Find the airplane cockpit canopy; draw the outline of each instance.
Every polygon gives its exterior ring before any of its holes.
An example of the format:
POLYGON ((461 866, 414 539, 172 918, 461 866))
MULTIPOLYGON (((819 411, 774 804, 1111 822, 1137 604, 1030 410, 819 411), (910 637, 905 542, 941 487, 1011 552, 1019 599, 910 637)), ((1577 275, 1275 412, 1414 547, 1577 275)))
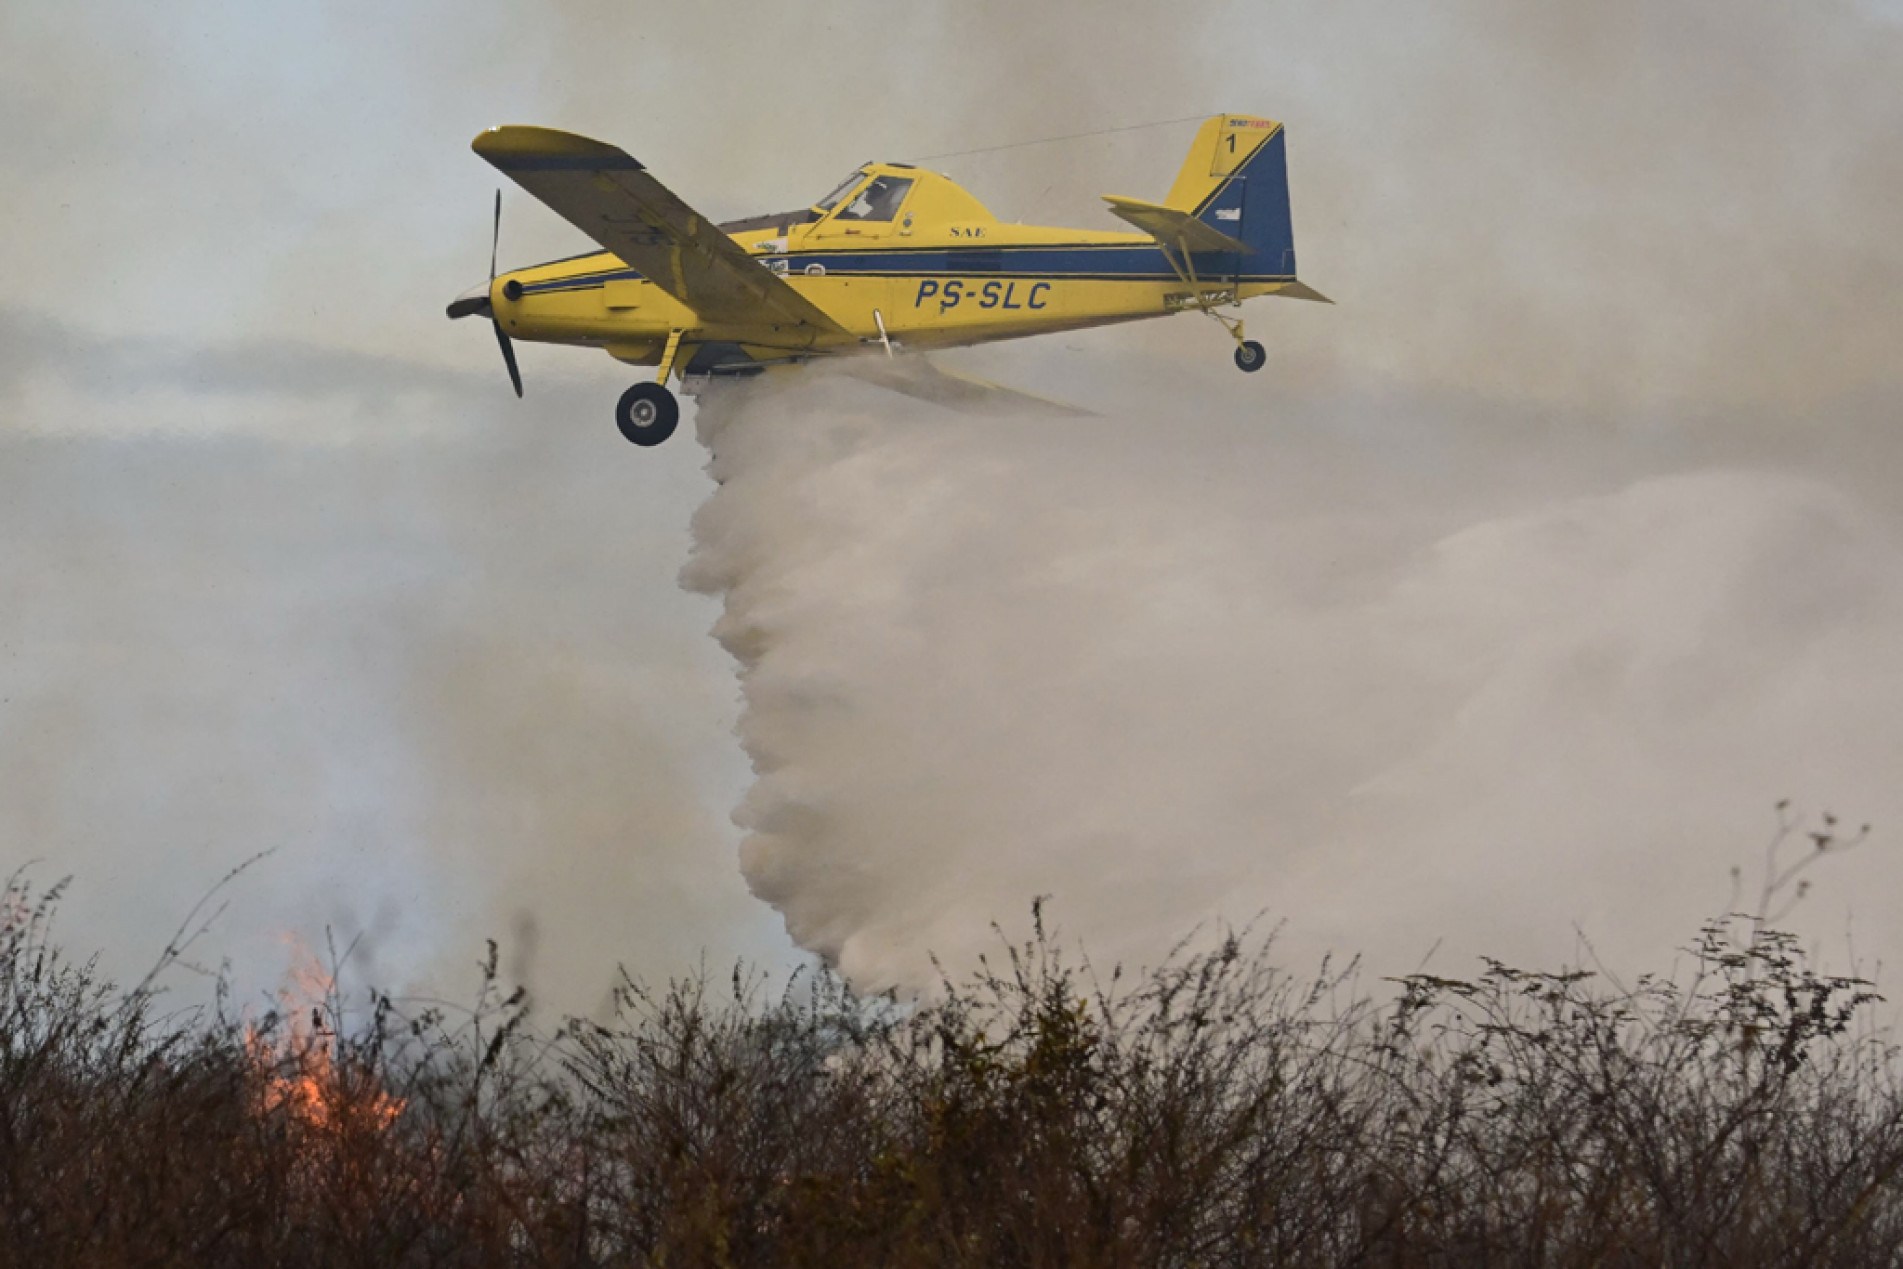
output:
POLYGON ((813 205, 814 209, 822 213, 829 212, 848 194, 854 191, 864 180, 868 170, 862 166, 854 171, 842 181, 828 194, 813 205))
POLYGON ((878 168, 904 165, 863 165, 849 176, 813 207, 822 217, 830 213, 834 219, 844 221, 885 222, 895 219, 899 209, 915 183, 914 178, 878 168))
POLYGON ((949 178, 901 163, 869 163, 858 167, 818 202, 803 210, 721 223, 719 227, 728 234, 769 228, 783 236, 791 226, 828 221, 891 224, 903 215, 909 228, 915 214, 932 223, 957 221, 982 224, 995 222, 992 214, 949 178))
POLYGON ((889 174, 883 174, 876 177, 835 213, 835 219, 845 221, 887 222, 894 219, 899 208, 914 184, 914 180, 889 174))

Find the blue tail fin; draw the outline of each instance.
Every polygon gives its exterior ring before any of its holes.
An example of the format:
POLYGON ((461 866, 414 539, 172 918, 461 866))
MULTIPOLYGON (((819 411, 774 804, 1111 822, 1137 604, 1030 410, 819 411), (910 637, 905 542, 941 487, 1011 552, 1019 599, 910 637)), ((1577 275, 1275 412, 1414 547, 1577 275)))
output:
POLYGON ((1239 261, 1242 276, 1265 279, 1296 277, 1296 266, 1287 177, 1285 129, 1276 121, 1247 116, 1227 115, 1211 117, 1202 125, 1165 204, 1190 213, 1220 232, 1245 242, 1252 250, 1239 261))

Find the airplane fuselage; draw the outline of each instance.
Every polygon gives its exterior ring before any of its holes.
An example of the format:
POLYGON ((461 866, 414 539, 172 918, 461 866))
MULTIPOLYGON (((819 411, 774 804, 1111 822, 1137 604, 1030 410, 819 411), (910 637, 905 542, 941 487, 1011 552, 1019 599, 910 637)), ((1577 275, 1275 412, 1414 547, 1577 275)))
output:
POLYGON ((946 178, 895 165, 871 165, 867 172, 902 172, 917 185, 892 221, 849 224, 811 210, 760 219, 730 233, 732 240, 839 324, 840 332, 723 323, 711 330, 695 312, 607 251, 521 269, 498 277, 491 295, 495 315, 512 337, 600 347, 625 363, 658 364, 670 334, 680 332, 689 346, 717 344, 743 351, 752 362, 877 349, 885 338, 908 349, 942 348, 1162 316, 1209 303, 1229 303, 1282 290, 1294 282, 1293 274, 1260 271, 1282 263, 1192 254, 1192 277, 1146 234, 1000 224, 946 178))

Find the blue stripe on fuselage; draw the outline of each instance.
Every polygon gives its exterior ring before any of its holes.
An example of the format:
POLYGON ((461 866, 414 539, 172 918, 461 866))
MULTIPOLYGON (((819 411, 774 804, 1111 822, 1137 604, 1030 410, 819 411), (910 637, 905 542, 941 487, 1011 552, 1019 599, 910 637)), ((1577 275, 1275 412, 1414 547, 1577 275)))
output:
MULTIPOLYGON (((829 275, 910 277, 949 276, 1049 277, 1096 280, 1175 281, 1180 279, 1158 246, 1146 244, 1105 244, 1061 247, 875 248, 809 251, 758 258, 787 261, 787 279, 803 275, 808 265, 819 264, 829 275)), ((524 294, 591 288, 611 280, 639 280, 643 275, 624 267, 524 285, 524 294)), ((1215 285, 1237 280, 1233 253, 1208 253, 1193 256, 1197 276, 1206 284, 1215 285)), ((1287 281, 1286 273, 1242 272, 1239 281, 1287 281)))

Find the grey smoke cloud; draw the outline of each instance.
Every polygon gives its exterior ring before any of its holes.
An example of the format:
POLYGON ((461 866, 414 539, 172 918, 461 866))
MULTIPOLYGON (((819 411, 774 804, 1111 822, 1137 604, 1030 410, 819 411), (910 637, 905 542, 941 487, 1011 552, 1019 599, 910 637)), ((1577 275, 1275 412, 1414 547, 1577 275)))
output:
MULTIPOLYGON (((262 337, 209 346, 148 334, 107 335, 74 327, 41 313, 0 309, 0 393, 15 394, 32 374, 82 387, 90 394, 110 399, 171 390, 205 397, 256 396, 279 399, 326 401, 373 412, 399 396, 473 395, 492 385, 496 375, 436 366, 407 357, 331 346, 302 339, 262 337)), ((98 426, 98 419, 67 420, 64 430, 98 426)))
POLYGON ((69 341, 77 355, 34 358, 13 408, 40 412, 66 401, 113 417, 70 420, 55 411, 0 444, 0 819, 10 867, 37 857, 40 880, 74 874, 66 934, 121 974, 140 970, 196 899, 230 866, 259 850, 275 852, 235 885, 202 960, 232 957, 241 994, 274 986, 296 939, 321 949, 327 927, 356 948, 352 974, 393 990, 463 997, 486 936, 504 942, 506 969, 531 985, 549 1009, 593 1009, 622 961, 640 973, 667 973, 704 955, 779 958, 785 944, 736 876, 726 812, 744 772, 729 740, 731 679, 703 631, 713 614, 673 587, 690 511, 705 486, 687 447, 641 467, 599 461, 613 432, 569 426, 601 392, 548 374, 536 383, 538 414, 518 414, 499 379, 356 355, 249 344, 198 355, 149 340, 69 341), (257 377, 276 362, 292 363, 281 380, 257 377))
MULTIPOLYGON (((0 11, 0 145, 0 277, 0 841, 78 878, 68 931, 136 963, 215 874, 260 845, 283 849, 246 883, 218 951, 257 961, 283 931, 368 930, 376 977, 447 986, 486 936, 535 925, 533 974, 554 1003, 588 1007, 616 957, 657 970, 735 949, 783 957, 777 915, 745 894, 726 815, 748 784, 729 660, 704 634, 714 619, 748 670, 743 734, 764 775, 745 803, 747 881, 869 979, 911 975, 926 945, 956 954, 1047 889, 1072 927, 1137 950, 1216 910, 1284 912, 1320 943, 1410 953, 1454 927, 1532 947, 1575 916, 1608 941, 1649 947, 1705 908, 1782 793, 1890 824, 1899 373, 1903 326, 1901 27, 1887 3, 1532 6, 981 4, 764 6, 486 5, 58 5, 26 0, 0 11), (504 120, 572 127, 622 142, 709 214, 752 214, 810 198, 849 165, 1230 107, 1288 120, 1304 271, 1342 307, 1252 306, 1272 369, 1243 381, 1210 331, 1186 320, 992 350, 974 366, 1109 413, 1102 425, 973 423, 820 379, 709 409, 723 488, 714 494, 685 435, 655 454, 626 453, 605 422, 626 372, 575 353, 523 349, 530 401, 515 405, 481 326, 443 322, 440 306, 484 269, 491 176, 465 149, 475 130, 504 120), (674 586, 702 499, 697 577, 720 604, 674 586)), ((1161 194, 1192 124, 940 161, 1005 217, 1105 225, 1096 193, 1161 194)), ((565 225, 511 194, 502 231, 504 265, 583 249, 565 225)), ((1835 937, 1844 896, 1896 890, 1876 849, 1829 877, 1809 916, 1835 937)))

